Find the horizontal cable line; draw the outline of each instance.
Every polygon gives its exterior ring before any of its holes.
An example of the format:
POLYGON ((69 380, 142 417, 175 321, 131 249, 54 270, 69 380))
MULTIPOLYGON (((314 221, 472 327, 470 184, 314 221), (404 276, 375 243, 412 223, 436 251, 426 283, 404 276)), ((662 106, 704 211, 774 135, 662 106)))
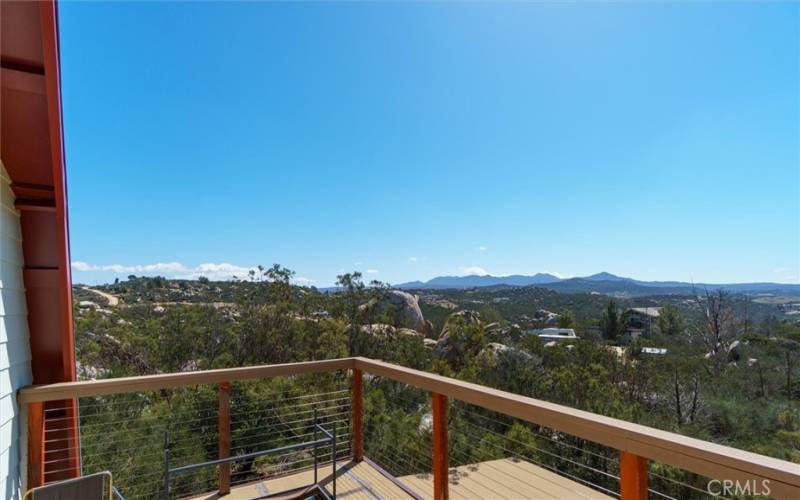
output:
MULTIPOLYGON (((171 426, 186 424, 214 420, 218 420, 217 414, 211 416, 195 419, 177 421, 163 422, 161 423, 173 425, 171 426)), ((87 427, 106 426, 127 422, 141 421, 136 419, 117 422, 111 422, 100 424, 95 424, 94 426, 88 425, 81 426, 81 430, 87 427)), ((101 432, 86 434, 82 432, 80 437, 85 438, 92 437, 98 435, 104 435, 108 433, 104 432, 101 432)), ((120 432, 125 431, 122 428, 120 432)), ((331 415, 323 415, 327 417, 331 415)))
MULTIPOLYGON (((409 462, 413 462, 423 466, 432 465, 432 454, 427 454, 421 455, 415 454, 411 448, 405 447, 400 447, 402 448, 393 449, 389 452, 393 455, 401 455, 405 458, 410 459, 409 462)), ((381 452, 385 452, 385 450, 375 450, 381 452)))
MULTIPOLYGON (((144 420, 174 420, 176 415, 193 415, 201 413, 207 413, 212 414, 205 417, 198 418, 194 420, 212 419, 218 415, 219 411, 216 400, 206 408, 178 411, 172 411, 164 415, 150 415, 146 416, 142 415, 132 419, 114 420, 110 422, 105 422, 85 424, 82 427, 113 425, 123 422, 136 422, 144 420)), ((280 409, 282 414, 286 409, 298 408, 313 405, 321 405, 323 410, 328 407, 327 403, 349 400, 351 398, 339 398, 298 405, 280 406, 274 406, 271 408, 266 408, 263 410, 275 410, 280 409)), ((246 414, 251 415, 253 410, 242 409, 240 405, 236 410, 231 412, 232 417, 246 414)), ((63 417, 55 420, 83 420, 91 417, 85 415, 71 417, 63 417)), ((105 416, 110 415, 107 413, 94 415, 97 416, 105 416)))
POLYGON ((412 396, 400 394, 395 394, 391 395, 391 399, 386 402, 389 402, 397 400, 401 400, 415 405, 426 405, 431 402, 431 397, 426 393, 418 397, 423 401, 416 401, 417 398, 412 399, 412 396))
MULTIPOLYGON (((202 408, 192 408, 180 410, 174 410, 167 408, 169 413, 162 415, 149 414, 149 416, 143 412, 152 406, 144 406, 138 408, 142 413, 136 417, 137 419, 154 418, 164 418, 170 415, 183 414, 191 414, 207 412, 217 412, 217 402, 215 399, 214 404, 210 404, 206 407, 202 408)), ((56 421, 94 419, 114 414, 124 413, 128 413, 127 408, 124 412, 123 410, 109 408, 109 411, 99 412, 93 412, 89 413, 78 410, 80 414, 72 416, 49 419, 46 420, 49 422, 56 421)))
POLYGON ((389 464, 389 467, 384 467, 388 470, 390 470, 393 476, 399 476, 403 475, 416 474, 416 472, 411 472, 405 473, 405 471, 414 471, 418 469, 415 463, 409 462, 402 466, 398 464, 395 460, 390 458, 386 456, 376 457, 375 461, 380 464, 383 465, 389 464))
MULTIPOLYGON (((349 443, 345 442, 339 444, 337 441, 337 451, 343 449, 349 449, 349 443)), ((240 451, 244 449, 249 448, 247 445, 243 447, 233 448, 231 450, 232 452, 236 451, 240 451)), ((330 444, 327 444, 319 446, 318 450, 322 450, 324 448, 330 448, 330 444)), ((281 455, 269 455, 269 457, 279 456, 281 455)), ((310 453, 312 452, 305 450, 310 453)), ((311 450, 312 448, 307 449, 311 450)), ((293 453, 297 453, 296 451, 293 453)), ((231 455, 234 456, 236 455, 231 455)))
POLYGON ((412 399, 408 396, 404 396, 399 394, 394 394, 388 402, 400 400, 410 405, 419 406, 419 405, 426 406, 432 399, 428 396, 422 398, 421 397, 422 401, 416 401, 412 399))
MULTIPOLYGON (((273 423, 272 422, 272 426, 282 425, 284 426, 297 423, 306 423, 305 425, 313 425, 313 415, 310 417, 306 417, 301 419, 293 420, 286 422, 279 420, 278 417, 271 417, 278 421, 273 423)), ((321 425, 333 422, 331 418, 347 415, 351 415, 350 411, 336 413, 324 415, 326 421, 321 423, 319 421, 320 419, 318 414, 318 422, 321 425)), ((262 426, 258 426, 260 427, 255 427, 256 429, 263 428, 262 426)), ((236 429, 232 427, 232 431, 241 429, 236 429)), ((336 420, 338 422, 345 420, 336 420)))
MULTIPOLYGON (((474 427, 481 432, 486 432, 533 450, 543 453, 556 458, 560 460, 568 462, 580 467, 582 467, 618 480, 620 478, 609 473, 567 458, 557 454, 550 452, 529 444, 522 443, 507 437, 494 431, 482 428, 468 422, 466 424, 474 427)), ((496 446, 504 451, 514 453, 506 449, 501 446, 496 446)), ((469 436, 474 438, 474 434, 469 436)))
MULTIPOLYGON (((141 401, 141 397, 139 401, 109 401, 90 403, 81 403, 78 397, 78 408, 82 409, 105 406, 125 404, 132 405, 137 403, 146 404, 152 404, 154 399, 169 402, 162 396, 158 396, 154 398, 147 398, 151 401, 141 401)), ((297 388, 284 391, 277 391, 262 395, 264 398, 268 398, 288 394, 297 394, 308 390, 305 388, 297 388)), ((333 394, 340 392, 350 391, 348 389, 339 389, 341 390, 332 391, 325 393, 321 393, 307 394, 296 397, 282 399, 285 400, 297 399, 311 397, 316 397, 320 395, 333 394)), ((44 411, 59 411, 71 408, 71 406, 47 409, 44 411)), ((128 394, 141 395, 142 391, 128 394)), ((173 397, 179 399, 182 395, 172 396, 173 397)), ((91 398, 95 396, 87 396, 83 398, 91 398)), ((201 384, 204 385, 218 385, 216 384, 201 384)), ((153 392, 159 389, 154 389, 153 392)))
MULTIPOLYGON (((238 398, 234 395, 229 399, 232 406, 250 407, 254 406, 265 405, 279 406, 291 401, 319 398, 347 393, 350 393, 349 389, 343 389, 324 393, 303 394, 296 396, 286 398, 280 397, 275 397, 271 395, 259 395, 258 400, 253 400, 238 398)), ((295 394, 302 392, 302 389, 292 393, 295 394)))
MULTIPOLYGON (((294 427, 274 425, 268 428, 266 427, 262 427, 250 429, 251 433, 243 433, 233 436, 233 439, 237 441, 244 439, 252 439, 258 437, 265 436, 271 433, 280 434, 295 434, 297 433, 313 427, 313 422, 308 422, 307 424, 299 425, 294 426, 294 427)), ((333 424, 346 424, 344 425, 337 425, 337 430, 350 429, 349 420, 339 419, 341 420, 330 420, 324 424, 318 424, 324 427, 333 424)), ((325 429, 329 431, 331 429, 325 429)))
POLYGON ((74 441, 75 439, 76 438, 68 437, 65 437, 61 438, 46 439, 42 442, 47 443, 51 443, 69 441, 74 441))
MULTIPOLYGON (((314 410, 313 408, 308 410, 303 410, 289 414, 290 416, 305 414, 313 414, 314 410)), ((283 413, 274 409, 272 410, 271 410, 275 416, 275 418, 280 418, 280 417, 283 413)), ((344 405, 340 406, 343 407, 348 407, 350 406, 344 405)), ((317 409, 318 413, 319 415, 319 409, 317 409)))
POLYGON ((408 461, 419 464, 424 466, 430 464, 432 468, 432 449, 431 454, 419 455, 415 454, 411 448, 407 447, 401 447, 390 451, 391 453, 395 453, 403 456, 412 460, 408 461), (430 459, 430 462, 427 460, 430 459))
POLYGON ((665 498, 671 500, 679 500, 675 498, 662 493, 656 490, 649 488, 648 489, 648 493, 651 493, 657 496, 665 498))
MULTIPOLYGON (((274 478, 277 475, 275 470, 269 471, 268 472, 248 470, 231 472, 231 477, 246 475, 251 475, 257 477, 261 477, 263 482, 274 478)), ((312 462, 313 466, 313 457, 311 457, 295 461, 272 464, 265 466, 269 469, 285 469, 288 471, 292 471, 292 466, 308 462, 312 462)), ((331 464, 330 459, 323 458, 331 453, 327 454, 318 456, 318 468, 322 474, 325 472, 324 468, 330 468, 331 464)), ((341 460, 341 457, 337 456, 337 462, 341 460)), ((302 467, 295 467, 295 469, 305 469, 302 467)))
POLYGON ((282 414, 291 412, 311 406, 312 408, 323 409, 330 407, 341 406, 350 406, 350 398, 335 399, 318 401, 311 404, 289 405, 255 405, 258 407, 246 407, 231 405, 231 412, 238 415, 245 414, 257 414, 273 412, 277 412, 282 414))
MULTIPOLYGON (((121 482, 132 482, 137 479, 142 478, 155 476, 156 475, 163 476, 163 470, 154 471, 154 472, 138 474, 131 476, 125 476, 121 474, 114 474, 114 483, 121 482)), ((103 470, 105 469, 99 469, 98 472, 103 470)))
MULTIPOLYGON (((310 432, 298 435, 293 433, 288 436, 279 434, 280 430, 279 432, 266 432, 248 436, 235 438, 232 442, 236 442, 238 447, 249 446, 248 444, 241 442, 243 441, 260 439, 265 436, 273 436, 277 439, 297 438, 299 437, 312 435, 315 433, 310 432)), ((341 435, 338 431, 341 429, 337 429, 337 437, 341 435)), ((319 431, 318 434, 323 435, 319 431)), ((282 431, 285 433, 288 431, 282 431)))
POLYGON ((44 471, 44 474, 47 475, 57 474, 57 473, 69 471, 78 471, 80 470, 79 466, 72 466, 67 468, 55 470, 48 471, 44 471))
MULTIPOLYGON (((318 411, 317 414, 318 417, 329 418, 332 416, 343 414, 350 414, 349 406, 342 406, 340 407, 335 407, 325 408, 329 412, 322 413, 318 411), (337 411, 343 409, 347 409, 348 411, 341 413, 330 414, 331 411, 337 411)), ((305 411, 287 415, 281 414, 275 414, 267 416, 266 418, 280 421, 281 418, 293 417, 297 415, 306 414, 310 413, 312 417, 305 417, 301 419, 290 421, 291 422, 311 421, 313 418, 313 410, 311 411, 305 411)), ((237 421, 236 424, 246 423, 247 422, 237 421)))
MULTIPOLYGON (((316 398, 336 394, 349 393, 351 388, 344 388, 326 392, 314 393, 307 394, 307 388, 300 388, 282 393, 274 393, 261 395, 260 393, 258 397, 264 401, 254 401, 245 404, 258 404, 266 401, 273 402, 277 401, 278 402, 290 401, 300 399, 316 398), (276 398, 275 395, 291 394, 305 393, 300 395, 286 398, 276 398)), ((231 399, 233 403, 237 400, 235 393, 231 399)))
MULTIPOLYGON (((257 445, 271 443, 269 442, 284 440, 288 440, 288 438, 284 437, 273 440, 262 441, 251 444, 241 444, 230 448, 233 449, 251 448, 257 445)), ((305 437, 313 436, 314 435, 313 431, 308 433, 293 436, 289 438, 298 439, 305 437)), ((342 434, 341 437, 349 436, 349 434, 342 434)), ((319 447, 325 446, 329 446, 329 444, 324 444, 319 447)), ((337 442, 340 435, 337 432, 337 442)))
MULTIPOLYGON (((151 448, 152 445, 145 445, 137 447, 130 448, 123 450, 114 450, 104 451, 97 453, 84 453, 82 456, 94 458, 100 456, 111 454, 116 454, 122 452, 127 452, 151 448)), ((159 451, 154 451, 150 453, 143 454, 139 454, 136 456, 146 456, 163 455, 163 439, 159 439, 159 451)), ((174 448, 170 445, 170 452, 183 451, 191 449, 192 445, 175 446, 174 448)), ((199 445, 204 448, 208 445, 212 445, 217 440, 213 440, 208 443, 200 443, 199 445)), ((103 446, 104 449, 110 444, 115 444, 113 443, 102 443, 92 446, 103 446)), ((83 446, 82 449, 86 450, 89 446, 83 446)))
POLYGON ((651 471, 648 471, 648 474, 659 479, 684 487, 688 488, 693 490, 707 495, 708 492, 696 487, 678 480, 670 478, 663 476, 651 471))
POLYGON ((335 403, 344 404, 339 402, 347 401, 349 406, 351 398, 345 397, 343 398, 337 398, 314 401, 308 403, 292 404, 276 404, 273 402, 266 402, 250 404, 230 404, 231 409, 236 411, 238 414, 259 412, 278 411, 282 413, 289 410, 308 407, 326 407, 335 403))
MULTIPOLYGON (((231 447, 232 450, 236 449, 249 448, 259 445, 269 443, 274 441, 293 440, 306 436, 312 436, 314 432, 310 432, 299 435, 294 434, 290 435, 281 434, 277 433, 268 433, 258 434, 244 438, 240 437, 234 441, 235 445, 231 447), (262 439, 266 436, 272 439, 262 439), (250 443, 246 441, 251 440, 250 443)), ((173 450, 172 445, 179 443, 182 445, 173 449, 191 449, 191 444, 184 444, 189 442, 189 439, 170 441, 170 450, 173 450)), ((208 447, 212 448, 217 446, 215 439, 208 442, 208 447)), ((337 433, 337 437, 350 435, 349 430, 343 434, 337 433)), ((323 434, 319 433, 320 437, 323 434)))
MULTIPOLYGON (((264 466, 268 469, 285 469, 297 464, 308 462, 313 462, 313 457, 309 458, 305 458, 300 460, 271 464, 264 466)), ((231 477, 243 475, 253 475, 262 477, 266 480, 269 480, 271 471, 274 476, 275 470, 266 472, 262 471, 244 470, 231 473, 231 477)), ((321 468, 324 462, 318 462, 318 468, 321 468)), ((320 459, 321 455, 317 458, 320 459)))
MULTIPOLYGON (((330 445, 320 445, 319 450, 318 456, 323 457, 330 454, 330 445)), ((302 452, 295 450, 281 454, 275 455, 267 455, 267 457, 272 458, 278 458, 286 456, 296 455, 302 452)), ((342 453, 342 448, 346 449, 348 448, 344 446, 340 446, 337 442, 337 448, 336 453, 342 453)), ((242 460, 234 460, 231 465, 239 464, 242 460)), ((238 458, 236 454, 232 454, 228 456, 233 459, 237 459, 238 458)), ((174 462, 179 463, 179 459, 174 462)), ((219 465, 214 465, 213 467, 217 467, 219 465)), ((209 469, 213 466, 209 465, 209 469)))
MULTIPOLYGON (((148 422, 147 419, 135 419, 107 422, 108 423, 87 424, 79 426, 81 430, 88 428, 91 429, 98 427, 120 425, 118 424, 134 422, 145 424, 152 424, 159 423, 163 425, 174 423, 169 415, 155 420, 157 422, 148 422)), ((217 419, 217 415, 210 415, 210 416, 193 419, 183 420, 178 421, 178 423, 187 423, 198 422, 217 419)), ((121 432, 128 429, 117 429, 121 432)), ((105 434, 105 432, 100 432, 99 434, 105 434)))
MULTIPOLYGON (((217 418, 219 411, 215 403, 212 408, 197 410, 173 411, 164 415, 152 416, 140 416, 135 418, 81 425, 82 428, 98 426, 103 426, 114 425, 126 422, 139 422, 150 419, 155 420, 167 420, 174 421, 175 415, 187 415, 206 412, 214 415, 187 420, 179 420, 184 423, 196 421, 207 420, 217 418)), ((253 414, 250 410, 241 410, 230 413, 232 417, 247 414, 253 414)), ((333 401, 339 401, 348 400, 351 398, 340 398, 331 400, 321 401, 319 404, 327 403, 333 401)), ((281 407, 281 409, 294 408, 308 406, 307 403, 303 405, 281 407)), ((85 415, 81 417, 66 417, 61 420, 72 420, 80 418, 87 418, 85 415)))
MULTIPOLYGON (((408 464, 414 465, 418 465, 422 467, 428 471, 432 471, 432 461, 428 462, 423 459, 414 456, 410 453, 405 452, 398 450, 391 450, 390 455, 398 459, 405 459, 408 464)), ((385 456, 382 453, 381 456, 385 456)))
MULTIPOLYGON (((283 420, 279 415, 273 415, 268 418, 260 419, 254 421, 240 420, 231 422, 231 431, 238 431, 250 428, 262 428, 275 427, 280 425, 297 424, 301 424, 304 422, 309 422, 309 424, 315 420, 313 414, 292 420, 283 420)), ((317 414, 317 422, 321 425, 332 418, 351 414, 348 408, 345 412, 340 411, 335 413, 327 413, 323 415, 317 414)), ((291 418, 297 415, 288 415, 282 418, 291 418)), ((332 407, 331 412, 336 411, 332 407)))
MULTIPOLYGON (((588 451, 583 448, 560 441, 532 429, 530 425, 525 425, 532 433, 559 445, 570 447, 606 460, 617 464, 617 460, 604 455, 589 451, 588 451)), ((472 412, 468 410, 463 410, 464 412, 476 417, 510 428, 513 424, 504 423, 492 418, 472 412)))
MULTIPOLYGON (((313 422, 313 412, 292 420, 283 420, 290 419, 302 414, 280 415, 271 415, 261 418, 248 420, 243 419, 230 422, 232 430, 239 430, 243 428, 247 428, 248 424, 252 425, 254 422, 258 424, 257 427, 265 427, 279 425, 283 425, 306 422, 313 422)), ((318 422, 323 423, 334 417, 351 414, 350 408, 330 408, 328 412, 323 413, 317 412, 318 422)))
MULTIPOLYGON (((531 429, 530 425, 526 425, 524 426, 534 434, 558 445, 569 447, 580 451, 583 453, 589 454, 613 463, 617 465, 618 461, 609 457, 598 453, 586 450, 586 449, 557 440, 531 429)), ((504 426, 509 429, 514 424, 507 424, 491 418, 467 410, 463 410, 464 412, 476 417, 484 419, 504 426)), ((471 425, 475 425, 468 422, 467 423, 471 425)))

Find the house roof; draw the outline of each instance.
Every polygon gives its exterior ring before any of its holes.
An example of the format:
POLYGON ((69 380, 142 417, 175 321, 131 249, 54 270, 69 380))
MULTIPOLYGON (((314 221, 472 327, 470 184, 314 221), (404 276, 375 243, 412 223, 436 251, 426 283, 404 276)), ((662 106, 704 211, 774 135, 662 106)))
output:
POLYGON ((636 308, 631 308, 627 311, 632 311, 641 314, 653 317, 659 317, 660 313, 661 307, 634 307, 636 308))

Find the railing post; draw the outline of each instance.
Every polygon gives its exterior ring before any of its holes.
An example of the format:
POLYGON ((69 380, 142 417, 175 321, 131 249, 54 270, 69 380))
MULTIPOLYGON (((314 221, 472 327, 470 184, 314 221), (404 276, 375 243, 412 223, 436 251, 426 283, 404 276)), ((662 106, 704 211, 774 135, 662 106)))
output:
POLYGON ((353 368, 352 373, 352 415, 353 422, 352 441, 352 460, 356 462, 363 460, 363 399, 362 392, 363 374, 361 370, 353 368))
MULTIPOLYGON (((219 406, 218 417, 218 432, 219 440, 218 444, 219 452, 219 458, 226 458, 230 456, 231 441, 230 406, 230 382, 223 382, 219 384, 218 402, 219 406)), ((231 468, 229 463, 219 465, 219 495, 226 495, 230 493, 231 468)))
POLYGON ((446 396, 436 393, 432 393, 433 427, 433 464, 434 486, 434 500, 447 500, 449 496, 448 487, 448 471, 449 467, 448 448, 448 431, 447 400, 446 396))
POLYGON ((44 484, 44 403, 40 402, 28 403, 27 414, 27 446, 28 456, 27 483, 26 488, 30 489, 44 484))
POLYGON ((337 482, 336 478, 337 474, 337 458, 336 454, 337 450, 337 425, 334 420, 332 430, 332 446, 332 491, 333 495, 332 496, 333 500, 336 500, 337 496, 337 482))
POLYGON ((630 453, 624 451, 620 451, 620 494, 621 500, 648 500, 648 471, 647 460, 640 456, 630 453))

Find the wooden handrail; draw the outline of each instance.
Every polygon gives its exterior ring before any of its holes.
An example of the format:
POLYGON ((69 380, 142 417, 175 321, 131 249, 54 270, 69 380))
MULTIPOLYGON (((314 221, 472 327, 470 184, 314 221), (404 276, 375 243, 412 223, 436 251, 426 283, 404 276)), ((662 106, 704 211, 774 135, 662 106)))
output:
POLYGON ((175 373, 74 382, 30 386, 20 389, 18 393, 18 401, 20 405, 27 403, 136 392, 196 385, 259 379, 308 373, 315 373, 351 369, 355 366, 353 357, 329 360, 246 367, 175 373))
POLYGON ((710 478, 746 481, 769 479, 772 496, 780 498, 800 498, 800 464, 793 463, 612 418, 425 372, 365 358, 344 358, 331 360, 157 375, 33 386, 19 390, 18 400, 21 404, 204 384, 218 384, 222 382, 351 369, 355 369, 408 384, 435 393, 563 432, 650 460, 672 465, 710 478))
POLYGON ((471 383, 361 357, 355 359, 355 367, 367 373, 384 377, 465 402, 592 441, 600 444, 712 478, 746 481, 769 479, 773 497, 800 498, 800 464, 789 462, 616 419, 471 383))

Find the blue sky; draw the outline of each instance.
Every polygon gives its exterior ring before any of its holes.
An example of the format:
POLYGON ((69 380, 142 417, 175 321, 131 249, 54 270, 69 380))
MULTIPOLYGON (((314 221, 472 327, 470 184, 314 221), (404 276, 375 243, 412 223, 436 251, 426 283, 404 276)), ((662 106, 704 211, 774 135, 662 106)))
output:
POLYGON ((800 281, 800 4, 711 2, 651 4, 621 3, 313 3, 64 3, 60 5, 62 77, 74 281, 101 282, 133 274, 224 277, 258 264, 280 263, 296 271, 300 282, 328 286, 346 269, 393 283, 444 275, 552 272, 571 277, 605 271, 638 278, 705 282, 800 281))

